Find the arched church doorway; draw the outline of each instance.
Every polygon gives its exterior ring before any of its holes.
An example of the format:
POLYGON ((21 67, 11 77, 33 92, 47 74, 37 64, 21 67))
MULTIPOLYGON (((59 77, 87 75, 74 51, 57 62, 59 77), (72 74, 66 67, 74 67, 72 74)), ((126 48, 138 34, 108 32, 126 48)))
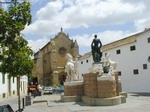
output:
POLYGON ((66 81, 66 75, 68 75, 64 72, 61 72, 59 75, 59 81, 60 85, 64 85, 65 79, 66 81))

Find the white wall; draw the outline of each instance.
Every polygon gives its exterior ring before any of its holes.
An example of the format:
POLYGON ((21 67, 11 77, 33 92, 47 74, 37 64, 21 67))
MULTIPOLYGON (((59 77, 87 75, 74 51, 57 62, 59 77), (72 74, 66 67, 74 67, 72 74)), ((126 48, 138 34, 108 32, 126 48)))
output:
MULTIPOLYGON (((6 98, 10 97, 8 95, 9 90, 8 81, 8 76, 9 75, 5 74, 5 83, 3 84, 2 80, 3 76, 2 78, 2 73, 0 73, 0 99, 3 98, 3 94, 5 94, 5 98, 6 98)), ((22 83, 22 87, 19 89, 21 90, 21 94, 26 94, 27 92, 27 80, 28 82, 27 76, 22 76, 20 79, 20 83, 22 83), (22 88, 22 91, 21 89, 22 88)), ((14 78, 14 82, 13 83, 13 78, 9 79, 11 80, 11 94, 12 96, 17 95, 17 78, 14 78)))
POLYGON ((13 78, 11 78, 11 83, 12 87, 11 85, 12 89, 11 87, 12 91, 16 91, 17 83, 17 79, 18 78, 14 77, 14 84, 13 82, 13 78))
MULTIPOLYGON (((150 86, 149 88, 150 80, 150 62, 147 61, 149 55, 150 57, 150 43, 147 42, 147 38, 150 37, 150 31, 145 32, 137 36, 137 41, 133 43, 127 44, 123 46, 111 49, 107 51, 103 52, 103 56, 105 52, 110 54, 110 59, 117 62, 117 70, 120 71, 121 71, 121 76, 119 76, 121 80, 123 89, 123 91, 132 92, 150 92, 150 86), (130 51, 130 46, 132 46, 134 45, 136 46, 136 50, 132 51, 130 51), (138 75, 133 74, 133 70, 138 68, 139 74, 136 74, 138 75), (148 69, 143 69, 143 64, 147 64, 148 69), (119 48, 121 52, 120 54, 116 54, 116 50, 119 50, 119 48)), ((83 60, 82 61, 85 62, 85 60, 89 59, 90 60, 88 64, 84 63, 82 65, 80 64, 79 72, 80 74, 85 73, 89 70, 86 70, 92 65, 93 61, 91 61, 92 57, 91 55, 91 57, 83 60)), ((79 61, 81 62, 81 60, 79 61)))
POLYGON ((106 52, 109 52, 111 56, 111 59, 117 61, 118 63, 118 64, 117 68, 119 72, 120 70, 122 75, 120 77, 122 83, 123 89, 124 91, 135 92, 150 92, 150 87, 148 87, 150 80, 150 74, 149 76, 150 70, 150 64, 147 60, 150 55, 149 50, 150 52, 150 44, 148 44, 147 39, 149 36, 150 38, 150 32, 145 32, 145 33, 140 35, 137 37, 137 41, 131 44, 124 45, 124 46, 113 49, 112 49, 106 52), (133 69, 138 69, 139 73, 140 74, 134 75, 133 73, 133 69), (136 46, 136 50, 132 51, 130 51, 130 46, 131 46, 134 45, 136 46), (121 54, 116 55, 116 50, 117 50, 119 49, 121 50, 121 54), (149 69, 143 69, 143 64, 147 64, 148 68, 149 69))
POLYGON ((20 89, 22 93, 26 94, 27 92, 28 80, 27 76, 22 76, 20 80, 21 85, 20 83, 21 88, 20 89))
POLYGON ((85 59, 80 60, 78 61, 78 65, 79 69, 78 67, 79 71, 79 79, 83 79, 83 75, 81 74, 89 73, 89 70, 92 66, 93 60, 91 55, 90 57, 89 57, 85 59), (83 64, 81 64, 82 61, 83 64), (87 61, 88 59, 88 63, 87 61))
POLYGON ((0 94, 5 93, 6 93, 8 88, 7 89, 8 86, 7 75, 5 77, 5 84, 3 84, 2 79, 2 74, 0 72, 0 94))

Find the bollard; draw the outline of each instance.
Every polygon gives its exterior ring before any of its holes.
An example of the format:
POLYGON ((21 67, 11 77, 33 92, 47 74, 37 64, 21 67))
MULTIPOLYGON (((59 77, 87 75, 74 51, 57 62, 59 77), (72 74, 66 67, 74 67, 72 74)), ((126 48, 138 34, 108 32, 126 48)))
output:
POLYGON ((24 99, 23 97, 22 99, 22 109, 24 109, 25 108, 24 99))

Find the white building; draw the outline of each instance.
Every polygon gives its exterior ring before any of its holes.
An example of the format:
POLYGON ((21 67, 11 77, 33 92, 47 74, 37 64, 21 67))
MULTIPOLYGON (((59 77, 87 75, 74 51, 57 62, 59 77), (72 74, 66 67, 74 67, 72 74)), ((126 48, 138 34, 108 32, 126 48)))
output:
MULTIPOLYGON (((17 78, 13 78, 13 77, 9 79, 8 80, 8 75, 6 74, 4 75, 0 73, 0 101, 3 100, 7 99, 11 97, 16 97, 17 95, 17 78)), ((27 80, 28 82, 27 76, 22 76, 20 80, 20 91, 21 95, 26 94, 27 94, 27 80)))
MULTIPOLYGON (((123 91, 132 92, 150 92, 150 86, 149 88, 150 80, 150 29, 145 29, 144 31, 130 36, 126 38, 113 42, 103 46, 102 48, 103 54, 108 53, 110 54, 110 59, 117 62, 117 69, 119 72, 120 77, 122 84, 123 91)), ((91 53, 88 53, 79 58, 78 64, 79 68, 79 74, 81 78, 83 73, 89 72, 89 68, 91 68, 93 62, 91 53)))

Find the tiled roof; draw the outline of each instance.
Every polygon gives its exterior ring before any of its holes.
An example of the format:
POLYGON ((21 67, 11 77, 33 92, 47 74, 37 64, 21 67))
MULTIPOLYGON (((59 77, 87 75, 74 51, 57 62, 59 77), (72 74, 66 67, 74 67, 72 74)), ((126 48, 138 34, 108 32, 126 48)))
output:
POLYGON ((148 31, 150 31, 150 28, 148 28, 143 31, 144 32, 137 33, 133 35, 127 37, 113 42, 102 46, 102 48, 101 48, 103 52, 111 49, 119 47, 125 45, 135 42, 136 42, 136 40, 137 36, 148 31))
MULTIPOLYGON (((135 42, 136 42, 136 40, 137 36, 148 31, 150 31, 150 28, 146 28, 145 30, 139 33, 137 33, 133 35, 127 37, 116 41, 110 43, 102 46, 102 49, 101 47, 102 52, 115 48, 125 45, 135 42)), ((85 54, 78 59, 81 60, 82 60, 87 58, 91 56, 92 54, 93 53, 89 52, 85 54)))
POLYGON ((93 53, 89 52, 83 55, 84 56, 79 57, 79 60, 82 60, 87 58, 91 56, 92 54, 93 53))
POLYGON ((103 52, 114 48, 122 46, 128 44, 132 43, 136 41, 136 36, 131 36, 117 41, 101 46, 103 47, 101 48, 103 52))

